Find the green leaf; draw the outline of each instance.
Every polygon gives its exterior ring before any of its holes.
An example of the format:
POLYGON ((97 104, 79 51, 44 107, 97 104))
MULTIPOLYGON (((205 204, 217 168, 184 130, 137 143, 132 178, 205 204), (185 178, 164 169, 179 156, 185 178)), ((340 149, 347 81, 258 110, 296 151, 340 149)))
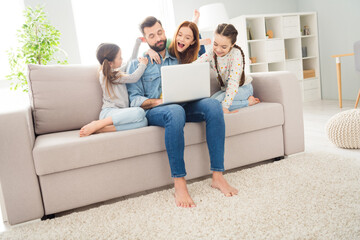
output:
POLYGON ((15 49, 10 48, 7 52, 8 60, 10 68, 10 73, 6 77, 7 80, 11 81, 10 85, 12 90, 21 90, 27 93, 28 89, 26 71, 26 64, 46 64, 51 62, 59 64, 67 64, 67 54, 58 47, 60 44, 60 31, 55 28, 48 20, 44 5, 37 5, 34 9, 29 6, 23 11, 24 22, 19 30, 18 28, 16 35, 19 47, 15 49), (62 60, 55 58, 55 54, 59 52, 64 55, 62 60))

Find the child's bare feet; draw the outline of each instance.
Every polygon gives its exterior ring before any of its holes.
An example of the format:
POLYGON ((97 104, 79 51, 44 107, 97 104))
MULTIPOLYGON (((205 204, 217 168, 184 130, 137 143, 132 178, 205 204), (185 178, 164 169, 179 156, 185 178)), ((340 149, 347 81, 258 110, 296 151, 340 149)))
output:
POLYGON ((92 122, 84 126, 80 129, 80 134, 79 132, 80 137, 83 137, 88 136, 94 133, 98 130, 102 128, 102 125, 99 124, 98 121, 92 121, 92 122))
POLYGON ((196 24, 198 24, 198 21, 200 16, 200 12, 196 9, 194 11, 192 22, 196 24))
POLYGON ((186 180, 183 178, 174 178, 175 192, 175 200, 176 204, 178 207, 189 208, 194 207, 196 206, 194 202, 190 196, 187 189, 186 180))
POLYGON ((213 172, 212 182, 211 187, 218 189, 227 197, 230 197, 238 194, 238 190, 229 185, 225 178, 223 176, 222 172, 213 172))
POLYGON ((259 98, 255 98, 254 96, 250 96, 248 99, 249 105, 250 106, 254 105, 258 103, 260 103, 260 102, 259 98))

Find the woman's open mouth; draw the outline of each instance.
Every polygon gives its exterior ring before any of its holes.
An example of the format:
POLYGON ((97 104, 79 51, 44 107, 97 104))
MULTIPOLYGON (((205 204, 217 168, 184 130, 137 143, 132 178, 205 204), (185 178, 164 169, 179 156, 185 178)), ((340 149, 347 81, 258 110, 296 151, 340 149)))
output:
POLYGON ((178 46, 180 49, 184 48, 185 44, 180 44, 182 43, 178 42, 178 46))

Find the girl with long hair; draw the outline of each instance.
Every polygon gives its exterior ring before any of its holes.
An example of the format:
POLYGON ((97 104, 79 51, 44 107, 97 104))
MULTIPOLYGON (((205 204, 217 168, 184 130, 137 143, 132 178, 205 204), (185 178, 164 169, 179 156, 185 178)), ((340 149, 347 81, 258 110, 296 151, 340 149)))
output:
POLYGON ((218 82, 221 87, 221 90, 217 92, 211 97, 216 99, 222 103, 224 113, 234 113, 239 111, 237 109, 257 104, 261 101, 253 96, 253 88, 251 83, 252 79, 251 77, 245 77, 244 69, 245 65, 245 57, 242 50, 236 43, 238 32, 233 25, 224 23, 217 26, 214 36, 213 48, 208 51, 197 59, 196 62, 210 62, 210 67, 217 72, 217 76, 218 82))
POLYGON ((99 79, 103 92, 103 104, 98 121, 93 121, 81 128, 79 135, 82 137, 88 136, 94 133, 120 131, 147 126, 147 120, 145 116, 145 111, 139 107, 135 107, 129 108, 129 101, 127 89, 125 83, 133 83, 138 81, 146 69, 148 61, 147 58, 139 58, 139 65, 136 71, 130 75, 125 74, 126 66, 121 67, 122 63, 121 50, 116 44, 106 43, 101 43, 98 48, 96 54, 97 59, 100 64, 99 79))

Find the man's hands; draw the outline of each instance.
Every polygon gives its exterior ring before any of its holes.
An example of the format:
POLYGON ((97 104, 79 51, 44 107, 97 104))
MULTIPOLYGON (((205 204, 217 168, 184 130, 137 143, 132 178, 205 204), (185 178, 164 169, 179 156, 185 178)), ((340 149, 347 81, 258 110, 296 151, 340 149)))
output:
POLYGON ((159 105, 163 103, 163 99, 149 99, 145 100, 141 106, 144 110, 150 109, 159 105))

